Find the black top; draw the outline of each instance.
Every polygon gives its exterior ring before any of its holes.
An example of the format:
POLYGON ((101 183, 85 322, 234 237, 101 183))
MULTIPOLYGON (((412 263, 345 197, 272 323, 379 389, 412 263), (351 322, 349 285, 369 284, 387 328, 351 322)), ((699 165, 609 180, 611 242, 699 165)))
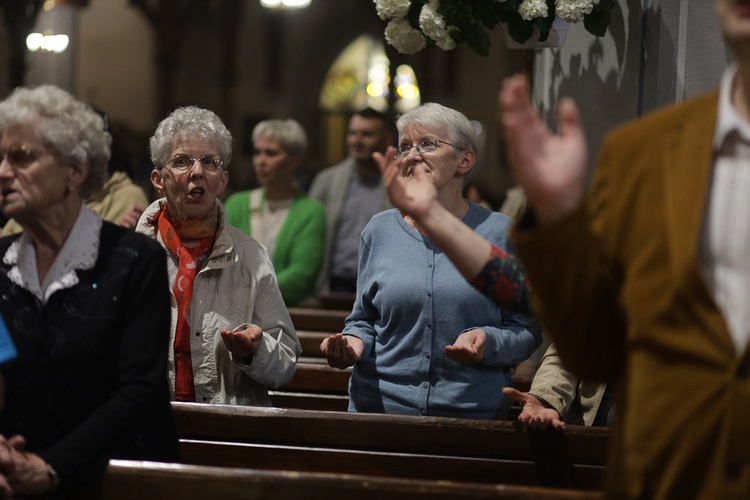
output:
POLYGON ((101 232, 99 255, 95 267, 86 271, 77 271, 79 283, 73 287, 54 292, 45 305, 28 291, 11 282, 7 276, 12 266, 2 263, 2 257, 17 235, 0 239, 0 307, 19 356, 1 367, 6 383, 5 407, 0 417, 0 432, 7 437, 21 433, 27 440, 27 450, 38 454, 58 472, 62 491, 81 488, 100 476, 110 458, 176 461, 178 453, 176 426, 169 401, 167 364, 170 324, 170 299, 164 250, 156 242, 144 236, 104 222, 101 232))

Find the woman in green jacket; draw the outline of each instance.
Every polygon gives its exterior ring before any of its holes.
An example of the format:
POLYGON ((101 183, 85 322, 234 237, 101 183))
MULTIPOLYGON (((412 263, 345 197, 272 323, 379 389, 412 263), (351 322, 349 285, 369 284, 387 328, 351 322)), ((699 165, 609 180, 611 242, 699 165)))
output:
POLYGON ((299 123, 293 120, 274 120, 261 121, 254 129, 252 137, 254 145, 253 164, 256 176, 262 187, 249 191, 238 192, 229 197, 225 203, 229 224, 241 229, 263 244, 271 254, 281 292, 287 305, 294 305, 314 293, 316 280, 323 261, 325 238, 325 209, 321 203, 305 195, 295 184, 295 173, 301 162, 307 147, 307 138, 304 130, 299 123))

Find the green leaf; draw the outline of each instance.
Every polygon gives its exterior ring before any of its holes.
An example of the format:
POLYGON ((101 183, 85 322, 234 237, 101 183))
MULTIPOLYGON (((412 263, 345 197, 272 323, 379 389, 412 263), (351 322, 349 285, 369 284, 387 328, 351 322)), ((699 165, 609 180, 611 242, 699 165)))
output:
POLYGON ((487 29, 491 29, 495 27, 499 21, 497 12, 494 6, 498 3, 494 0, 480 0, 477 6, 477 17, 487 29))
POLYGON ((533 34, 534 28, 532 22, 524 21, 519 15, 515 21, 508 23, 508 32, 512 39, 519 43, 523 43, 529 40, 533 34))
POLYGON ((554 4, 552 8, 548 9, 548 15, 544 18, 536 21, 535 25, 539 27, 539 41, 546 41, 549 35, 551 28, 556 16, 555 15, 554 4))
POLYGON ((589 14, 585 16, 583 21, 585 29, 590 33, 596 36, 601 37, 605 35, 609 24, 611 20, 611 10, 601 10, 599 11, 593 11, 589 14))
POLYGON ((427 0, 412 0, 406 17, 413 28, 419 29, 419 15, 423 6, 429 1, 427 0))
POLYGON ((466 31, 466 43, 473 51, 480 55, 487 56, 489 53, 490 40, 488 35, 483 28, 479 24, 475 24, 473 29, 466 31))
POLYGON ((518 13, 518 7, 520 6, 521 0, 507 0, 504 2, 495 2, 495 12, 500 22, 507 24, 511 23, 517 18, 523 21, 523 20, 518 13))
POLYGON ((610 11, 616 6, 617 2, 617 0, 600 0, 599 4, 595 6, 594 7, 592 11, 592 12, 599 11, 610 11))

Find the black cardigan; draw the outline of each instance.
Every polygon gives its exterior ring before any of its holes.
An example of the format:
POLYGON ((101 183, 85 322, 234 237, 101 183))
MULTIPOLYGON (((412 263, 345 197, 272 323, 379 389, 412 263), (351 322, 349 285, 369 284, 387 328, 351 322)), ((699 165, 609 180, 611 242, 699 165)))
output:
MULTIPOLYGON (((21 433, 27 440, 27 450, 38 454, 58 472, 62 492, 79 489, 100 476, 110 458, 176 461, 178 453, 176 425, 169 401, 167 367, 170 321, 170 298, 164 250, 151 239, 105 222, 101 231, 99 254, 94 269, 77 272, 80 282, 73 287, 54 292, 46 304, 9 280, 10 266, 0 261, 0 312, 5 320, 19 356, 1 366, 6 384, 5 407, 0 417, 0 433, 7 437, 21 433)), ((17 235, 0 239, 0 260, 14 239, 17 235)))

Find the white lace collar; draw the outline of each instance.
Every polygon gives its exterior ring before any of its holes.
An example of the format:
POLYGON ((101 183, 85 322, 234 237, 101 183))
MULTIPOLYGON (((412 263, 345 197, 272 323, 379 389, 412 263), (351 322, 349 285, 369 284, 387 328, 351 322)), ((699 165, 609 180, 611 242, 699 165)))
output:
POLYGON ((36 264, 36 252, 30 237, 24 233, 10 245, 3 258, 3 262, 8 265, 13 265, 8 274, 9 279, 14 283, 31 292, 45 304, 54 292, 74 286, 79 282, 75 269, 88 270, 93 268, 98 256, 100 231, 103 222, 100 217, 83 205, 74 225, 48 273, 45 277, 44 281, 40 286, 36 264))

